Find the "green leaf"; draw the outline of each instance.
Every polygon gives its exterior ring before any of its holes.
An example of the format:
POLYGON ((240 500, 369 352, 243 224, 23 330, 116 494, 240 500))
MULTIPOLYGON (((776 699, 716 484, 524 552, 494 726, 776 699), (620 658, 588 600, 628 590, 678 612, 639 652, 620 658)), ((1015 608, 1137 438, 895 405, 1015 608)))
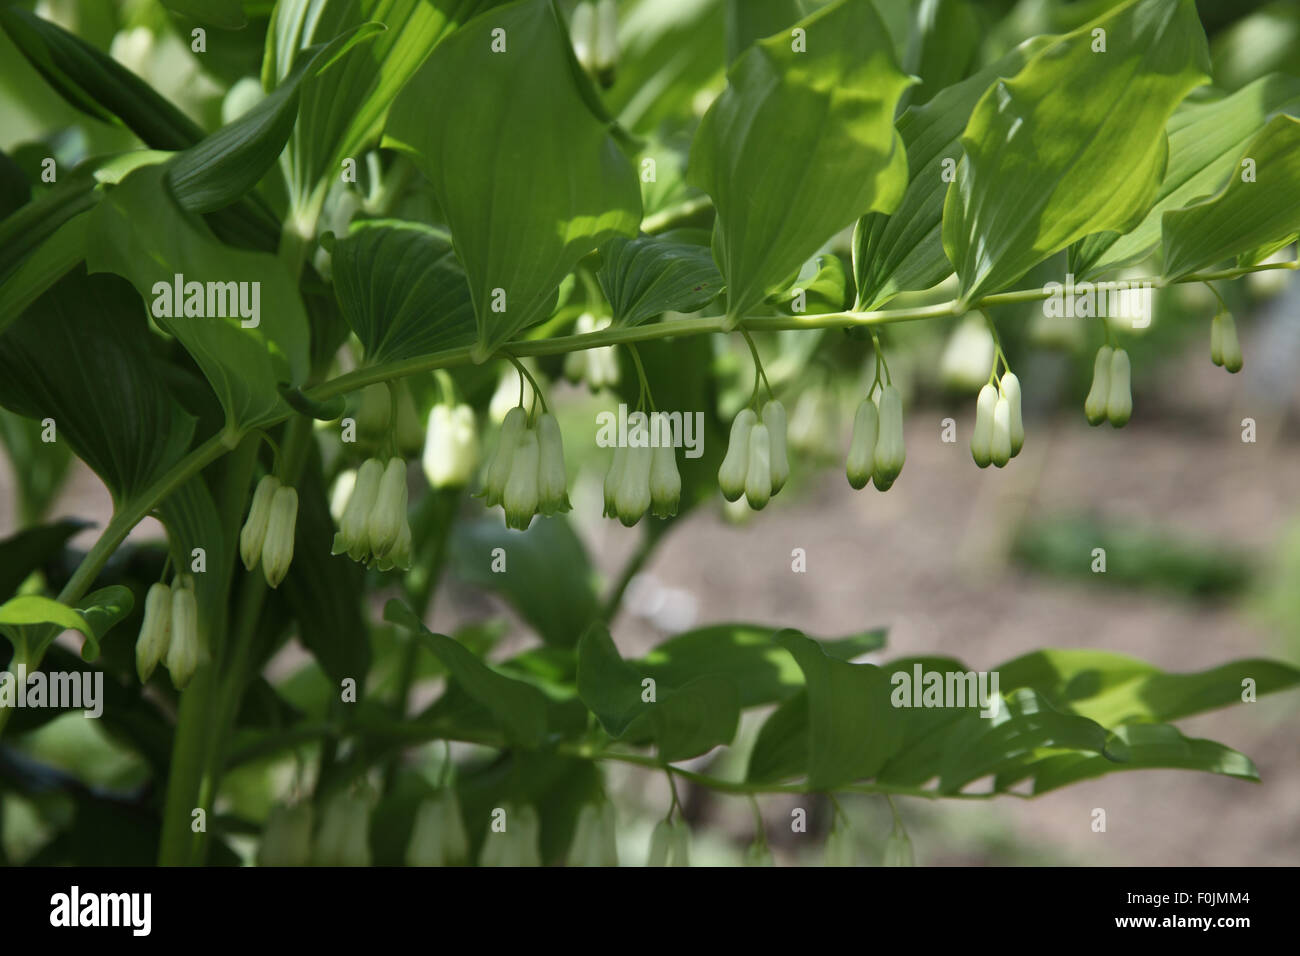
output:
POLYGON ((874 777, 898 745, 898 711, 890 704, 890 679, 884 670, 871 664, 852 664, 829 657, 818 643, 793 630, 786 630, 776 635, 773 641, 790 652, 804 674, 807 687, 808 709, 807 773, 809 785, 816 790, 829 790, 853 780, 874 777))
POLYGON ((137 297, 126 283, 114 277, 90 276, 77 272, 66 277, 42 297, 0 339, 0 404, 36 421, 53 418, 59 440, 65 441, 107 485, 116 507, 159 477, 188 450, 196 420, 181 408, 163 382, 157 360, 150 354, 151 338, 137 297), (93 318, 86 310, 93 303, 93 318))
POLYGON ((962 139, 966 155, 945 203, 942 242, 960 280, 960 299, 966 303, 1008 286, 1038 262, 1088 234, 1105 231, 1126 232, 1139 224, 1154 199, 1169 156, 1165 124, 1185 94, 1208 79, 1207 43, 1192 0, 1132 0, 1062 38, 1038 54, 1013 79, 996 82, 978 102, 962 139), (1104 30, 1106 52, 1094 52, 1094 29, 1104 30))
POLYGON ((612 235, 634 235, 642 213, 637 176, 605 126, 592 112, 571 64, 572 52, 562 21, 551 0, 521 0, 475 18, 439 45, 392 106, 384 144, 406 149, 431 183, 469 280, 479 330, 473 358, 480 362, 517 332, 547 317, 560 283, 580 259, 612 235))
MULTIPOLYGON (((773 641, 774 630, 769 627, 740 623, 715 625, 682 633, 658 645, 641 659, 635 668, 637 674, 654 678, 659 685, 679 688, 694 678, 706 676, 725 677, 740 689, 740 706, 746 708, 789 699, 804 687, 804 674, 788 649, 773 641)), ((847 660, 883 648, 886 631, 879 629, 832 640, 815 640, 823 652, 835 660, 847 660)))
POLYGON ((439 658, 467 694, 489 710, 512 742, 527 748, 538 747, 546 735, 546 698, 539 690, 529 684, 505 676, 481 661, 459 643, 448 637, 430 632, 410 608, 394 598, 386 604, 384 615, 386 620, 407 628, 439 658))
MULTIPOLYGON (((72 452, 64 443, 41 441, 41 435, 48 430, 39 422, 0 408, 0 441, 8 455, 17 490, 16 503, 16 519, 23 526, 35 524, 43 520, 60 491, 67 476, 72 458, 72 452)), ((7 596, 0 589, 0 597, 7 596)))
POLYGON ((708 248, 688 243, 640 235, 637 239, 614 238, 601 247, 602 264, 596 276, 613 312, 614 323, 626 326, 637 325, 668 311, 688 313, 700 309, 719 294, 723 282, 708 248))
POLYGON ((908 164, 908 185, 900 203, 891 215, 872 213, 860 219, 853 237, 853 257, 857 291, 856 310, 876 310, 900 292, 928 290, 952 273, 952 266, 944 250, 942 239, 943 210, 951 175, 962 156, 961 135, 977 102, 997 79, 1016 75, 1035 54, 1051 44, 1053 37, 1036 37, 1022 43, 1003 58, 960 83, 941 91, 923 106, 908 108, 896 125, 905 146, 908 164))
POLYGON ((1172 116, 1167 125, 1170 154, 1169 165, 1153 205, 1138 226, 1127 234, 1101 233, 1087 237, 1070 250, 1070 269, 1079 279, 1099 276, 1143 259, 1159 247, 1163 214, 1216 193, 1241 167, 1237 164, 1252 139, 1272 116, 1280 112, 1300 113, 1300 79, 1273 73, 1228 96, 1210 102, 1187 105, 1172 116))
POLYGON ((276 386, 283 380, 301 382, 306 376, 308 360, 308 322, 295 284, 283 263, 271 255, 234 249, 217 241, 195 217, 185 214, 166 187, 162 167, 148 166, 133 172, 106 196, 94 211, 87 244, 87 266, 93 272, 115 272, 129 279, 150 306, 157 321, 186 346, 217 394, 231 427, 248 428, 273 420, 288 412, 276 386), (159 301, 173 299, 176 275, 183 276, 184 283, 216 283, 228 293, 231 283, 246 283, 250 294, 255 288, 260 296, 259 325, 249 328, 225 295, 227 316, 160 316, 159 301))
POLYGON ((717 210, 713 250, 728 287, 727 313, 735 322, 784 283, 833 235, 870 210, 889 212, 896 206, 906 186, 906 155, 893 123, 895 104, 910 81, 896 67, 889 38, 872 4, 840 0, 798 23, 806 35, 807 52, 794 52, 789 31, 777 34, 744 51, 728 73, 728 87, 705 114, 692 145, 688 181, 711 195, 717 210))
POLYGON ((800 275, 808 278, 797 278, 794 285, 772 299, 784 312, 797 315, 837 312, 845 308, 847 278, 843 262, 838 255, 821 255, 805 266, 800 275), (801 293, 803 298, 802 305, 796 312, 797 298, 801 293))
POLYGON ((272 92, 236 120, 175 156, 169 163, 169 181, 175 196, 183 208, 197 212, 210 212, 235 202, 256 185, 273 165, 283 150, 297 119, 300 87, 305 79, 326 71, 356 45, 384 30, 381 24, 365 23, 305 52, 296 60, 293 70, 272 92))
POLYGON ((226 30, 242 29, 246 23, 241 0, 161 0, 162 5, 178 14, 226 30))
POLYGON ((51 643, 62 631, 75 630, 85 637, 81 653, 84 660, 91 661, 99 657, 99 641, 111 627, 129 614, 134 601, 129 589, 117 584, 93 592, 82 599, 75 609, 55 600, 37 595, 25 595, 12 598, 0 606, 0 631, 13 643, 18 661, 34 667, 51 643))
POLYGON ((745 779, 749 782, 761 784, 776 783, 802 776, 807 771, 809 731, 808 693, 801 690, 776 708, 764 722, 749 756, 745 779))
POLYGON ((904 98, 908 104, 919 104, 927 102, 940 92, 960 82, 974 61, 983 39, 981 24, 973 6, 968 0, 924 0, 916 5, 913 21, 903 65, 905 71, 921 78, 921 84, 906 91, 904 98))
POLYGON ((159 516, 167 530, 170 555, 174 566, 189 573, 193 565, 195 548, 203 548, 205 571, 193 574, 200 633, 203 644, 218 653, 226 632, 227 596, 234 565, 235 535, 224 533, 215 501, 203 477, 196 475, 169 494, 158 507, 159 516))
POLYGON ((643 715, 649 705, 642 700, 642 676, 637 667, 623 659, 604 624, 595 621, 579 640, 576 652, 577 662, 576 686, 579 697, 597 718, 606 732, 613 738, 621 738, 636 718, 643 715))
POLYGON ((504 528, 497 517, 471 522, 457 522, 453 528, 450 556, 458 577, 481 588, 499 593, 548 645, 573 647, 591 622, 597 618, 600 606, 595 584, 595 574, 583 546, 565 518, 537 518, 525 533, 504 528), (504 549, 506 557, 505 571, 493 571, 494 549, 504 549))
POLYGON ((68 539, 87 526, 84 522, 71 519, 64 519, 53 523, 25 529, 0 541, 0 599, 10 597, 29 575, 62 551, 68 539))
POLYGON ((84 260, 86 233, 91 214, 87 211, 78 214, 65 222, 12 271, 0 284, 0 330, 4 329, 56 283, 84 260))
POLYGON ((740 715, 740 694, 735 682, 722 677, 706 676, 693 681, 666 694, 660 694, 656 702, 644 705, 647 709, 643 718, 653 727, 655 741, 660 759, 667 762, 689 759, 705 753, 717 746, 729 744, 735 737, 740 715))
POLYGON ((291 204, 299 211, 309 208, 314 190, 338 176, 345 157, 360 161, 360 154, 376 143, 392 101, 438 43, 471 16, 495 4, 494 0, 282 0, 276 4, 267 33, 267 46, 263 66, 263 86, 268 89, 284 82, 310 53, 310 47, 369 22, 379 22, 388 28, 335 69, 310 78, 303 84, 297 122, 283 157, 291 204))
POLYGON ((331 251, 334 288, 344 318, 363 345, 367 362, 382 363, 470 345, 475 339, 474 313, 468 284, 446 234, 419 223, 390 220, 367 220, 354 223, 346 237, 336 240, 331 251))
POLYGON ((1164 273, 1167 279, 1177 279, 1253 249, 1282 242, 1300 232, 1300 119, 1284 114, 1276 116, 1253 138, 1234 166, 1236 171, 1218 193, 1194 205, 1166 212, 1162 218, 1164 273), (1247 158, 1254 161, 1255 177, 1245 182, 1246 171, 1241 165, 1247 158))

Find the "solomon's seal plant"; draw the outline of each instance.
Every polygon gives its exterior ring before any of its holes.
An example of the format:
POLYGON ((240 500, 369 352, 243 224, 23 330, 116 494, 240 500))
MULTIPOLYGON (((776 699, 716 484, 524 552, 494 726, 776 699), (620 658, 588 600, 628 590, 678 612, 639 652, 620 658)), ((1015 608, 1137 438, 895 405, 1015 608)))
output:
MULTIPOLYGON (((990 714, 940 701, 927 711, 893 704, 891 676, 924 661, 941 684, 961 681, 965 664, 939 656, 888 661, 880 622, 854 620, 841 638, 815 638, 765 619, 694 624, 694 606, 644 573, 660 542, 733 503, 751 527, 718 537, 709 577, 781 591, 843 574, 868 607, 889 587, 850 561, 818 565, 800 536, 765 556, 763 531, 799 529, 826 466, 880 492, 928 469, 996 465, 1029 480, 1026 431, 1049 438, 1067 418, 1122 427, 1177 345, 1191 294, 1214 293, 1211 360, 1238 372, 1258 293, 1241 277, 1292 272, 1300 223, 1300 77, 1211 65, 1209 40, 1193 0, 1037 4, 1033 23, 966 0, 914 5, 857 0, 283 0, 263 3, 126 3, 1 6, 0 434, 13 465, 15 530, 0 545, 0 658, 13 673, 94 671, 113 689, 84 779, 41 766, 58 712, 18 709, 0 684, 0 795, 40 822, 39 836, 0 858, 82 863, 85 826, 130 807, 132 840, 104 835, 113 862, 363 865, 686 865, 723 845, 681 790, 755 814, 755 835, 734 842, 731 862, 925 862, 925 840, 908 837, 904 801, 1028 797, 1119 771, 1160 768, 1257 779, 1246 755, 1176 727, 1182 718, 1296 686, 1300 670, 1262 657, 1177 674, 1108 650, 1042 648, 1004 662, 990 714), (181 85, 159 69, 146 81, 109 55, 110 37, 145 28, 206 81, 181 85), (108 489, 96 524, 53 517, 59 483, 75 457, 108 489), (1045 361, 1029 332, 1068 289, 1068 355, 1045 361), (810 825, 797 832, 762 822, 769 797, 798 795, 810 825), (884 796, 903 806, 859 842, 849 815, 884 796), (615 412, 629 424, 607 452, 592 420, 615 412), (1127 314, 1135 289, 1153 295, 1153 313, 1127 314), (623 780, 664 779, 671 801, 623 780)), ((889 497, 853 496, 845 509, 905 523, 911 487, 889 497)), ((1231 44, 1254 22, 1241 10, 1212 18, 1216 43, 1231 44)), ((1123 541, 1110 547, 1112 566, 1146 566, 1123 541)), ((850 532, 845 546, 867 556, 878 540, 850 532)), ((1063 549, 1085 565, 1093 543, 1063 549)))

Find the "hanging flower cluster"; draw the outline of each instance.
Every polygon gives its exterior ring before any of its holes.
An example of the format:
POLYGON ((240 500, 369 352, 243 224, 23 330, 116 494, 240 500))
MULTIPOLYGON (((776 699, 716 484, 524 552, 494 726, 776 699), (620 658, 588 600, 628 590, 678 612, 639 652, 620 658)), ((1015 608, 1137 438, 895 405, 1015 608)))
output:
POLYGON ((186 686, 197 669, 200 652, 198 629, 197 605, 192 577, 179 574, 170 587, 160 582, 154 583, 147 592, 141 626, 136 645, 136 669, 141 683, 146 683, 160 661, 164 662, 178 691, 186 686))
POLYGON ((1017 377, 1008 370, 1003 374, 996 387, 991 382, 983 386, 977 399, 976 419, 971 442, 972 455, 978 467, 985 468, 990 464, 1002 468, 1021 451, 1025 438, 1022 415, 1020 383, 1017 377))
MULTIPOLYGON (((564 370, 566 378, 575 384, 585 381, 592 392, 617 385, 620 379, 620 372, 615 346, 605 346, 569 352, 565 357, 564 370)), ((575 334, 587 334, 603 330, 611 325, 611 317, 597 319, 590 313, 583 313, 576 321, 574 330, 575 334)))
POLYGON ((579 812, 567 860, 568 866, 593 867, 617 867, 619 863, 616 839, 616 818, 613 803, 607 800, 599 804, 585 804, 579 812))
POLYGON ((401 457, 392 457, 386 464, 377 458, 367 459, 359 469, 333 542, 332 554, 346 554, 355 561, 363 562, 380 570, 409 569, 411 560, 412 538, 407 513, 408 496, 406 461, 401 457))
POLYGON ((855 416, 846 467, 846 474, 851 487, 861 490, 871 481, 880 492, 888 490, 901 472, 905 459, 901 395, 892 384, 881 383, 860 403, 855 416))
POLYGON ((561 431, 554 416, 545 411, 532 423, 522 406, 516 406, 507 413, 501 427, 496 450, 487 468, 483 494, 487 506, 503 505, 507 527, 526 531, 536 513, 548 516, 569 511, 571 507, 567 494, 567 481, 561 431))
POLYGON ((1124 349, 1103 345, 1096 355, 1092 385, 1085 402, 1085 414, 1090 424, 1095 426, 1106 420, 1115 428, 1123 427, 1130 419, 1132 414, 1131 371, 1129 356, 1124 349))
POLYGON ((735 502, 743 495, 752 509, 761 511, 784 486, 789 476, 786 415, 784 406, 773 398, 763 406, 761 418, 752 408, 742 409, 733 421, 727 451, 718 474, 719 487, 727 501, 735 502))
POLYGON ((241 558, 246 569, 250 571, 260 562, 268 585, 273 588, 277 587, 287 573, 293 558, 298 498, 296 489, 282 485, 274 475, 267 475, 261 479, 254 492, 248 517, 241 531, 240 540, 241 558))
POLYGON ((1224 368, 1231 373, 1239 372, 1243 366, 1243 358, 1233 315, 1223 307, 1213 318, 1211 326, 1211 358, 1213 363, 1224 368))
POLYGON ((649 509, 656 517, 665 518, 676 515, 680 504, 681 482, 671 430, 670 418, 664 413, 655 411, 647 418, 644 412, 638 411, 629 415, 629 444, 617 446, 604 482, 604 516, 618 518, 627 528, 635 525, 649 509))
POLYGON ((436 797, 424 801, 418 808, 405 860, 409 866, 455 866, 467 864, 469 858, 469 845, 461 814, 460 807, 453 788, 445 786, 436 797))
POLYGON ((422 467, 431 487, 438 489, 466 486, 471 482, 481 457, 476 419, 472 408, 464 404, 437 403, 430 411, 422 457, 422 467))

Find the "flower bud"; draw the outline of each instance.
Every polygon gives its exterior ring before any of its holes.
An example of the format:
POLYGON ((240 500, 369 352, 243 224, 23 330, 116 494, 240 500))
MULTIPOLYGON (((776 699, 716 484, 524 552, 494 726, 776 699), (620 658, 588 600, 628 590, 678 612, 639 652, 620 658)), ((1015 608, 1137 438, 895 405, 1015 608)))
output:
POLYGON ((850 447, 846 464, 846 471, 849 483, 854 489, 861 490, 871 479, 874 466, 874 456, 878 430, 879 416, 875 403, 868 397, 861 402, 855 415, 850 447))
POLYGON ((395 457, 389 460, 380 479, 374 504, 367 519, 366 533, 370 551, 375 558, 385 557, 397 543, 403 525, 407 520, 406 464, 403 458, 395 457))
POLYGON ((757 417, 752 409, 745 408, 736 415, 730 433, 728 448, 719 470, 718 479, 720 488, 727 501, 737 501, 746 490, 746 478, 749 466, 749 436, 755 426, 757 417))
POLYGON ((620 483, 615 493, 615 505, 618 518, 624 526, 630 527, 637 523, 651 505, 650 477, 654 450, 647 446, 633 446, 626 450, 625 461, 620 483))
POLYGON ((1229 373, 1237 373, 1243 366, 1243 357, 1235 325, 1235 320, 1231 313, 1225 312, 1215 316, 1212 325, 1212 353, 1214 339, 1217 331, 1219 343, 1219 357, 1215 364, 1221 364, 1229 373))
POLYGON ((914 852, 912 844, 905 830, 896 824, 885 844, 882 862, 882 866, 893 867, 911 867, 916 865, 914 852))
POLYGON ((253 494, 248 517, 241 531, 240 538, 240 549, 241 559, 246 569, 251 571, 260 559, 270 514, 272 498, 280 486, 279 479, 272 475, 266 475, 259 482, 253 494))
POLYGON ((851 867, 856 865, 856 846, 852 831, 848 827, 835 825, 827 836, 825 844, 824 865, 828 867, 851 867))
POLYGON ((374 566, 385 573, 394 569, 409 570, 411 565, 412 547, 412 537, 409 522, 404 520, 400 529, 396 543, 386 556, 376 559, 374 566))
POLYGON ((1108 394, 1106 400, 1106 416, 1113 427, 1122 427, 1130 420, 1132 412, 1131 379, 1131 368, 1128 354, 1123 348, 1116 348, 1111 357, 1108 394))
POLYGON ((681 480, 676 461, 676 449, 670 444, 664 443, 653 449, 650 479, 651 505, 652 512, 656 517, 667 518, 676 515, 679 509, 681 490, 681 480))
POLYGON ((772 399, 764 405, 762 412, 762 423, 767 426, 769 437, 772 485, 771 492, 773 496, 780 491, 788 479, 790 471, 787 450, 787 425, 786 412, 782 403, 772 399))
POLYGON ((664 820, 656 825, 652 833, 647 866, 689 866, 689 828, 682 820, 674 824, 664 820))
POLYGON ((540 456, 538 436, 536 430, 528 429, 523 434, 513 453, 510 474, 504 490, 503 501, 507 527, 526 531, 537 511, 539 502, 539 460, 540 456))
POLYGON ((990 451, 990 457, 993 464, 1000 468, 1007 464, 1011 456, 1010 417, 1010 406, 1004 395, 996 400, 993 416, 993 422, 990 451))
POLYGON ((764 843, 755 842, 748 847, 743 864, 748 867, 770 867, 775 866, 775 860, 769 847, 764 843))
POLYGON ((502 808, 505 813, 505 830, 500 832, 490 829, 484 842, 479 862, 481 866, 540 866, 540 853, 538 847, 539 824, 536 812, 531 806, 525 805, 517 807, 506 803, 502 808))
POLYGON ((169 586, 157 581, 149 588, 145 599, 142 623, 136 646, 136 659, 137 673, 142 684, 146 683, 159 662, 167 653, 170 637, 172 595, 169 586))
POLYGON ((762 510, 770 500, 772 484, 770 438, 766 425, 759 423, 752 428, 749 439, 749 457, 745 485, 745 491, 748 504, 755 510, 762 510))
POLYGON ((605 517, 614 517, 617 512, 616 498, 618 489, 621 484, 627 461, 627 449, 621 445, 617 445, 614 450, 612 461, 604 482, 604 508, 603 513, 605 517))
POLYGON ((257 865, 264 867, 282 867, 305 866, 311 862, 313 813, 311 804, 305 802, 295 805, 277 804, 271 808, 257 852, 257 865))
POLYGON ((670 858, 669 865, 677 867, 690 867, 690 829, 684 821, 679 820, 673 825, 670 846, 670 858))
POLYGON ((617 28, 617 8, 615 0, 598 0, 595 19, 596 32, 593 56, 593 64, 596 73, 602 84, 607 87, 612 84, 618 55, 617 28))
POLYGON ((424 801, 418 809, 406 855, 407 866, 454 866, 464 864, 468 859, 468 838, 463 825, 458 801, 453 790, 448 787, 434 798, 424 801))
POLYGON ((1008 402, 1010 419, 1011 457, 1015 457, 1023 447, 1025 436, 1022 413, 1021 389, 1018 377, 1008 370, 1002 376, 999 383, 1001 392, 1008 402))
POLYGON ((580 808, 567 859, 567 865, 573 867, 603 866, 600 856, 600 809, 594 804, 586 804, 580 808))
POLYGON ((298 496, 295 488, 282 486, 276 490, 271 506, 271 512, 263 545, 262 560, 264 574, 269 586, 275 589, 289 570, 294 551, 296 519, 298 504, 298 496))
POLYGON ((839 407, 835 394, 829 389, 819 386, 814 386, 800 395, 790 419, 788 435, 789 446, 813 458, 825 459, 838 457, 840 450, 839 407))
POLYGON ((539 417, 537 428, 539 449, 538 488, 538 507, 541 513, 548 516, 569 511, 571 507, 567 494, 567 481, 561 431, 555 417, 548 412, 539 417))
POLYGON ((365 461, 358 470, 352 491, 340 522, 340 531, 336 534, 332 549, 333 554, 347 553, 352 560, 362 560, 369 551, 368 518, 375 505, 384 470, 383 464, 377 457, 365 461))
POLYGON ((469 483, 479 462, 480 449, 474 413, 471 407, 462 404, 454 406, 439 404, 433 407, 430 413, 422 458, 422 467, 431 487, 438 488, 463 487, 469 483))
POLYGON ((526 429, 527 423, 527 415, 522 407, 516 406, 507 411, 501 427, 496 451, 488 467, 484 487, 485 503, 489 508, 501 503, 507 482, 512 472, 512 460, 516 449, 526 429))
POLYGON ((1217 366, 1223 366, 1223 361, 1222 343, 1223 335, 1223 326, 1220 320, 1221 312, 1213 317, 1211 325, 1211 359, 1213 364, 1217 366))
POLYGON ((590 0, 580 0, 573 11, 570 23, 570 31, 575 57, 583 68, 589 72, 594 72, 594 53, 596 37, 596 13, 594 5, 590 0))
POLYGON ((879 415, 879 428, 874 457, 873 481, 877 490, 886 491, 891 486, 903 468, 905 457, 901 395, 893 385, 884 385, 877 403, 879 415))
POLYGON ((970 313, 954 329, 946 344, 940 360, 940 376, 944 386, 964 391, 975 389, 988 380, 994 366, 996 349, 995 341, 986 321, 977 313, 970 313))
POLYGON ((192 586, 179 580, 173 584, 171 591, 171 633, 166 653, 165 662, 173 683, 178 690, 184 689, 197 669, 199 653, 199 646, 196 598, 192 586))
POLYGON ((975 424, 972 432, 971 449, 973 459, 980 468, 985 468, 992 462, 992 449, 994 425, 994 414, 999 398, 997 389, 991 384, 985 384, 980 390, 977 400, 975 424))
POLYGON ((371 857, 369 844, 370 810, 369 801, 362 797, 343 793, 334 797, 325 809, 322 822, 313 850, 313 863, 318 866, 343 866, 362 867, 371 865, 371 857))
MULTIPOLYGON (((356 485, 357 469, 345 469, 338 474, 330 490, 329 508, 332 519, 337 523, 341 522, 356 485)), ((258 555, 260 559, 260 549, 258 555)))
POLYGON ((1085 416, 1091 425, 1099 425, 1107 416, 1107 403, 1110 386, 1110 376, 1112 349, 1104 344, 1097 352, 1094 367, 1094 375, 1090 391, 1085 401, 1085 416))

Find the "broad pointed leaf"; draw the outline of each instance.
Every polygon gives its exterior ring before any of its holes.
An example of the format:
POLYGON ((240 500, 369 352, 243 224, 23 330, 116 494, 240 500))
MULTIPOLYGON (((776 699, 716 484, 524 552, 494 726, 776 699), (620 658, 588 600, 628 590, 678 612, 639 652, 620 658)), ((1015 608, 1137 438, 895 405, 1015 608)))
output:
POLYGON ((668 311, 692 312, 703 307, 721 292, 722 280, 708 248, 689 243, 644 236, 632 240, 618 238, 607 241, 601 249, 602 265, 596 276, 611 306, 615 323, 627 326, 637 325, 668 311))

